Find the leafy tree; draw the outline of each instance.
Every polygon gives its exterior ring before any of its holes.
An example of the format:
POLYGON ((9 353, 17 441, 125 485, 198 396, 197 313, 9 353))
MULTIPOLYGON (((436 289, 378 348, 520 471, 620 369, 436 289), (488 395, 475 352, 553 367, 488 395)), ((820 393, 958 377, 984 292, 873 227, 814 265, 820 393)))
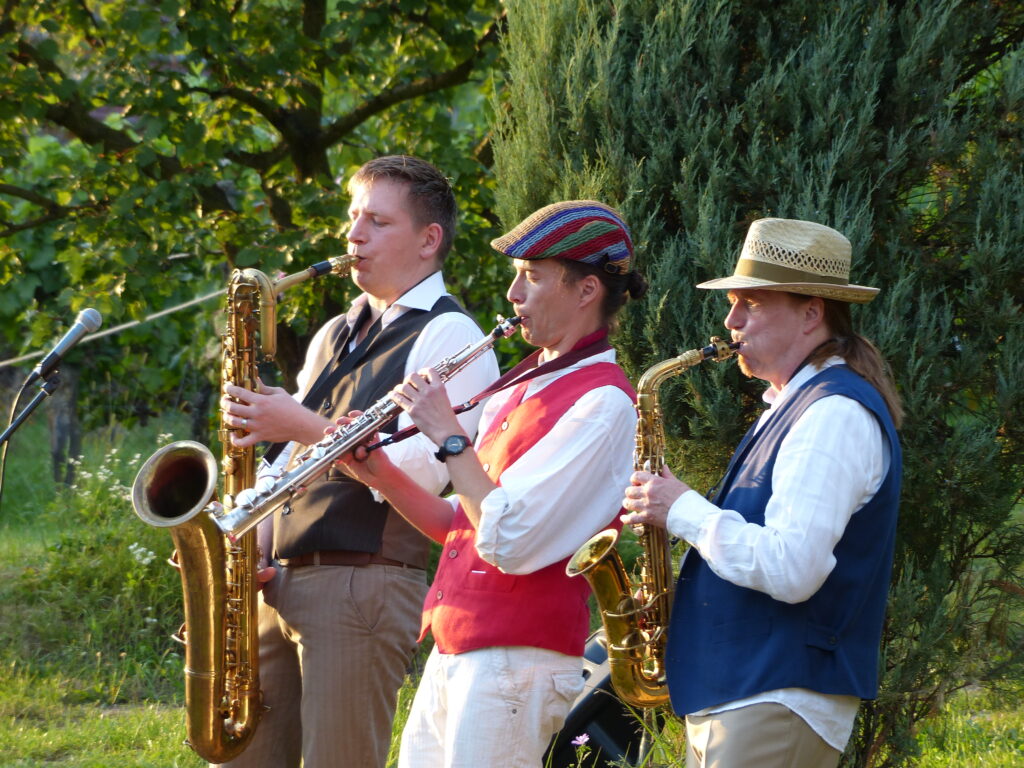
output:
MULTIPOLYGON (((879 299, 854 311, 855 321, 889 359, 906 405, 904 486, 896 561, 884 645, 881 697, 864 705, 845 760, 848 765, 903 765, 914 755, 913 726, 951 692, 975 681, 994 685, 1020 674, 1024 636, 1021 631, 1021 498, 1024 487, 1024 316, 1024 209, 1024 10, 1019 3, 960 0, 873 2, 619 0, 603 3, 564 0, 548 3, 508 2, 507 91, 496 128, 495 153, 500 217, 510 223, 537 206, 564 197, 594 197, 619 206, 632 226, 652 292, 629 311, 616 344, 632 375, 721 331, 726 304, 693 286, 702 280, 730 273, 745 230, 756 217, 776 216, 817 220, 843 231, 854 244, 853 282, 883 287, 879 299)), ((669 464, 709 487, 760 405, 758 383, 741 380, 735 366, 709 366, 666 384, 662 396, 673 446, 669 464)))
MULTIPOLYGON (((45 347, 84 305, 98 308, 109 326, 146 317, 224 286, 229 268, 254 266, 268 273, 291 272, 344 251, 348 201, 341 181, 362 163, 380 154, 409 153, 431 160, 451 176, 464 215, 449 270, 457 294, 483 318, 502 306, 501 265, 482 244, 495 235, 486 136, 487 98, 503 15, 497 0, 297 1, 184 2, 9 0, 0 9, 0 246, 0 356, 45 347)), ((125 420, 192 402, 204 433, 211 383, 219 378, 217 336, 209 322, 219 303, 213 302, 127 330, 71 358, 82 370, 82 393, 92 418, 125 420)), ((294 379, 306 338, 349 297, 349 281, 327 280, 293 289, 280 313, 279 358, 286 385, 294 379)))

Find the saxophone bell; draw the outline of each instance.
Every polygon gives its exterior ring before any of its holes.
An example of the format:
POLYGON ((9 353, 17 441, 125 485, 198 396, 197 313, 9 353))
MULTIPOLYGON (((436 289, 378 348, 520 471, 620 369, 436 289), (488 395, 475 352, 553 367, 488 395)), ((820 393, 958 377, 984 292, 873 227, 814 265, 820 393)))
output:
POLYGON ((155 527, 174 527, 190 520, 216 498, 216 488, 218 473, 216 460, 208 448, 200 443, 185 440, 171 443, 157 450, 140 468, 132 487, 132 500, 134 511, 146 523, 155 527))

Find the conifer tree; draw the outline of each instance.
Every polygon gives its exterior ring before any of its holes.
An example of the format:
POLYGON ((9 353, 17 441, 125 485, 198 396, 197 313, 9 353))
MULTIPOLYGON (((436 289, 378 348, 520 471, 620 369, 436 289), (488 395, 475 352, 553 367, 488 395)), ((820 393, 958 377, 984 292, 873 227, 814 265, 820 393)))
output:
MULTIPOLYGON (((634 381, 646 367, 721 334, 726 305, 719 294, 695 290, 696 282, 730 273, 750 221, 767 216, 814 220, 835 227, 853 242, 853 282, 883 288, 874 303, 853 309, 856 328, 882 348, 904 398, 904 479, 896 559, 883 647, 880 698, 863 705, 845 765, 903 765, 914 755, 913 727, 950 693, 971 683, 997 684, 1020 677, 1022 663, 1022 489, 1024 485, 1024 257, 1024 8, 1019 3, 952 0, 823 3, 806 0, 610 0, 508 1, 507 74, 495 145, 500 216, 510 225, 540 205, 568 197, 595 198, 619 207, 631 226, 651 292, 628 312, 614 343, 634 381)), ((761 386, 727 365, 694 370, 665 385, 661 394, 671 446, 669 465, 706 490, 718 477, 730 452, 761 406, 761 386)))

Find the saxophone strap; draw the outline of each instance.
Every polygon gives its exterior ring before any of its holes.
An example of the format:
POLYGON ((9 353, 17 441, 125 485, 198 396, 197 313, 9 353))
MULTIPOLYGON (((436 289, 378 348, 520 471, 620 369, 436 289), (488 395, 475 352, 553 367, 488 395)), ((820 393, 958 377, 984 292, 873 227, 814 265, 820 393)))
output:
MULTIPOLYGON (((522 384, 530 380, 568 367, 588 357, 610 350, 607 327, 581 338, 568 353, 537 365, 543 350, 537 349, 481 392, 462 404, 452 407, 456 415, 464 413, 476 407, 479 403, 500 391, 522 384)), ((400 442, 419 433, 419 428, 414 424, 395 432, 394 434, 367 447, 370 451, 400 442)))

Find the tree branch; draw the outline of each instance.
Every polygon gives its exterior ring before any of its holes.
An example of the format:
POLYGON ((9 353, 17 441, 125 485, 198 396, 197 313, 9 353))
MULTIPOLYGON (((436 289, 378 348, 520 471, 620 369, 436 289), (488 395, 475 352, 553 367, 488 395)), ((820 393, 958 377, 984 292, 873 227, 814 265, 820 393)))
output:
POLYGON ((488 46, 497 42, 500 33, 507 21, 504 12, 501 17, 493 22, 475 46, 473 54, 459 64, 449 70, 386 90, 372 97, 346 115, 335 121, 324 131, 325 145, 329 147, 366 120, 394 105, 413 98, 467 82, 478 60, 483 56, 488 46))
POLYGON ((81 212, 98 210, 105 207, 106 203, 95 202, 77 206, 67 206, 61 205, 34 190, 5 183, 0 183, 0 194, 19 198, 42 208, 47 212, 42 215, 15 225, 5 220, 1 223, 5 225, 0 231, 0 240, 16 233, 58 221, 81 212))

